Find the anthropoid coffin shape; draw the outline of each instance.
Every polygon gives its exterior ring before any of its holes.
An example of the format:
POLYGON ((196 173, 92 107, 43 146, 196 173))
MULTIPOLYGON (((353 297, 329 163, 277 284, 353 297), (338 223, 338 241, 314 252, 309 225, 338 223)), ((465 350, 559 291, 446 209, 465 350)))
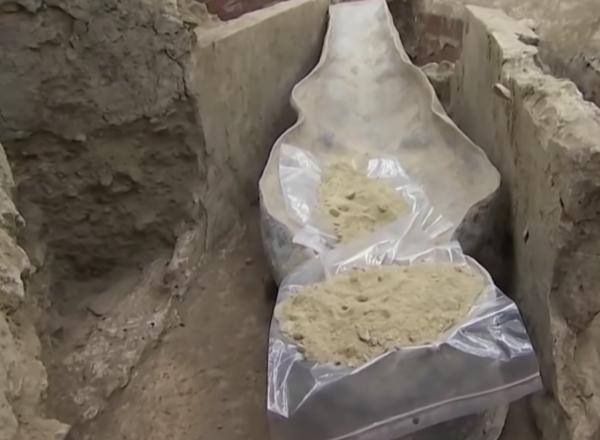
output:
MULTIPOLYGON (((441 242, 457 237, 467 253, 485 240, 490 228, 489 223, 500 180, 498 173, 481 149, 466 137, 445 113, 425 75, 412 64, 403 47, 384 0, 365 0, 330 6, 329 24, 320 60, 314 70, 293 89, 291 101, 298 114, 298 120, 275 143, 260 180, 261 220, 264 245, 277 283, 302 262, 319 251, 319 246, 335 244, 336 234, 315 234, 315 229, 292 208, 296 201, 316 211, 322 210, 319 185, 330 168, 341 162, 357 163, 356 157, 377 161, 385 160, 394 162, 427 202, 428 218, 423 224, 428 227, 438 219, 442 219, 448 227, 437 230, 441 242), (311 175, 303 175, 297 182, 302 190, 290 193, 288 182, 299 176, 290 175, 286 152, 299 150, 317 164, 316 180, 310 184, 311 175), (310 246, 317 238, 321 245, 310 246)), ((389 225, 372 222, 371 230, 389 225)), ((297 163, 301 174, 311 170, 297 163)), ((357 165, 355 172, 363 172, 365 168, 357 165)), ((316 232, 328 231, 325 225, 316 232)), ((401 194, 405 188, 396 187, 401 194)))

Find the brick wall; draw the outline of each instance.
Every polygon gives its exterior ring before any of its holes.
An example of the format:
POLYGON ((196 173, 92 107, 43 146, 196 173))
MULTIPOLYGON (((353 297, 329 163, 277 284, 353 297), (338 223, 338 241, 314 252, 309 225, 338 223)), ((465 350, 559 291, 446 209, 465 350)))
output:
POLYGON ((205 3, 210 13, 217 15, 222 20, 228 20, 236 18, 246 13, 263 8, 279 1, 286 1, 284 0, 201 0, 202 3, 205 3))

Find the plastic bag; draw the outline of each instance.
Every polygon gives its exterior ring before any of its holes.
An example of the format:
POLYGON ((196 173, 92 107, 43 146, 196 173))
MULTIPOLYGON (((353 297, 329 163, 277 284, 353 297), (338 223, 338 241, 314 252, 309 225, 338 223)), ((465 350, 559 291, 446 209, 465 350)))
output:
POLYGON ((299 225, 286 206, 280 180, 281 145, 290 144, 317 155, 345 155, 350 148, 360 152, 380 152, 397 160, 407 172, 424 190, 436 209, 458 229, 468 219, 468 228, 483 232, 469 234, 470 247, 476 249, 486 246, 492 233, 488 219, 495 216, 493 200, 499 187, 500 176, 483 151, 464 135, 444 112, 431 85, 421 70, 412 64, 403 47, 385 0, 366 0, 340 3, 330 6, 329 23, 319 64, 292 89, 291 103, 298 115, 298 121, 279 137, 273 147, 259 183, 264 237, 275 237, 279 242, 263 242, 278 283, 294 264, 306 257, 307 250, 293 243, 299 225), (287 260, 271 259, 271 256, 285 256, 287 260), (468 215, 478 205, 476 215, 468 215))
MULTIPOLYGON (((331 228, 322 219, 318 199, 318 192, 322 181, 323 169, 332 163, 339 162, 339 158, 319 157, 303 149, 287 144, 282 144, 279 161, 279 176, 285 203, 290 215, 303 227, 293 236, 293 242, 302 245, 320 253, 332 248, 337 244, 337 240, 331 228)), ((421 187, 409 178, 395 158, 382 156, 354 156, 346 158, 355 170, 367 177, 384 182, 400 194, 409 207, 409 211, 395 221, 378 227, 379 231, 401 234, 406 224, 419 225, 428 237, 437 237, 452 227, 451 223, 435 212, 421 187)), ((363 243, 368 241, 370 233, 353 241, 363 243)))
MULTIPOLYGON (((322 170, 327 161, 323 158, 319 159, 308 151, 288 144, 282 144, 279 169, 280 186, 286 208, 292 218, 301 226, 294 235, 288 227, 273 218, 265 207, 262 196, 260 206, 260 219, 263 246, 275 281, 280 284, 282 279, 307 260, 335 245, 337 240, 317 219, 317 193, 321 178, 322 170)), ((447 241, 452 227, 451 223, 433 209, 422 189, 407 176, 396 159, 380 155, 369 159, 366 163, 356 164, 368 177, 384 179, 403 195, 410 208, 408 213, 396 221, 378 228, 378 233, 403 235, 407 229, 422 228, 427 238, 435 237, 441 242, 447 241)), ((373 234, 353 241, 360 246, 373 240, 373 234)))
POLYGON ((391 440, 422 430, 410 438, 433 439, 440 431, 436 424, 447 422, 452 431, 444 431, 444 440, 468 438, 464 431, 470 426, 478 430, 477 416, 464 417, 507 404, 541 388, 537 360, 516 305, 495 287, 489 275, 476 261, 464 255, 458 244, 429 247, 427 241, 413 235, 423 233, 415 229, 401 239, 384 238, 359 251, 351 246, 338 248, 308 262, 284 280, 279 292, 278 303, 299 288, 356 266, 403 265, 424 262, 441 262, 469 265, 484 276, 486 285, 467 317, 433 343, 402 348, 384 354, 357 368, 315 363, 304 359, 293 342, 280 332, 276 319, 272 321, 269 346, 268 387, 268 410, 273 440, 391 440))
POLYGON ((275 282, 279 285, 285 277, 309 259, 316 255, 315 251, 302 245, 293 243, 293 237, 289 228, 272 217, 267 211, 261 197, 260 204, 260 224, 261 236, 263 247, 270 270, 275 282))

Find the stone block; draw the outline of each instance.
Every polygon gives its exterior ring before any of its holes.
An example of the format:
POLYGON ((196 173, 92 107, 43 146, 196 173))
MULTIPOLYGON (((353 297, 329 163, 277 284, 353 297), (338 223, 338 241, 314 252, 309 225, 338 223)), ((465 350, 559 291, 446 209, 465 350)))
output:
POLYGON ((197 43, 186 69, 186 89, 194 101, 198 120, 201 124, 206 146, 207 174, 207 191, 202 197, 208 210, 208 241, 213 242, 231 228, 231 220, 237 218, 251 202, 256 201, 258 180, 274 141, 294 121, 295 115, 289 105, 289 96, 294 85, 313 68, 320 53, 326 22, 329 0, 290 0, 213 27, 196 28, 197 43))

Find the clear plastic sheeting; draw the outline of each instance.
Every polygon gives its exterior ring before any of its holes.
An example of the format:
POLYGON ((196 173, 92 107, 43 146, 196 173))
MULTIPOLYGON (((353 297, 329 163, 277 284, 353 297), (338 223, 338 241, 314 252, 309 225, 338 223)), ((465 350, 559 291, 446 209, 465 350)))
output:
POLYGON ((488 220, 495 217, 492 211, 500 179, 498 173, 480 148, 468 139, 444 112, 431 85, 421 70, 411 63, 402 45, 384 0, 365 0, 335 4, 330 9, 329 25, 319 63, 311 73, 293 88, 290 104, 298 111, 298 121, 275 142, 259 184, 264 245, 277 282, 314 252, 292 241, 305 226, 288 208, 280 174, 283 145, 291 145, 320 158, 368 154, 373 157, 394 158, 413 181, 421 187, 436 210, 453 225, 448 238, 465 229, 482 232, 470 234, 471 248, 477 249, 488 246, 491 225, 488 220))
MULTIPOLYGON (((282 282, 277 301, 282 301, 302 286, 320 281, 337 273, 356 267, 394 264, 405 265, 433 262, 467 265, 481 273, 487 282, 484 289, 466 317, 436 341, 429 344, 401 348, 384 354, 357 368, 315 363, 305 359, 298 351, 294 342, 281 333, 276 320, 272 321, 269 346, 268 407, 273 440, 390 440, 413 434, 410 438, 434 440, 442 433, 444 440, 462 440, 466 438, 497 439, 500 429, 487 431, 481 427, 494 411, 503 412, 503 405, 540 389, 541 385, 536 357, 516 305, 495 287, 489 275, 476 261, 464 255, 458 244, 428 247, 426 241, 417 236, 421 231, 415 230, 401 239, 383 238, 358 252, 353 246, 340 247, 306 263, 282 282)), ((492 423, 492 428, 503 425, 502 419, 492 423)))
MULTIPOLYGON (((319 205, 318 193, 325 167, 340 160, 339 157, 318 157, 314 154, 288 144, 283 144, 281 148, 279 173, 284 199, 291 216, 303 227, 293 236, 293 242, 321 253, 337 245, 337 240, 330 226, 323 220, 322 209, 319 205)), ((408 177, 398 161, 392 157, 361 157, 347 158, 348 163, 358 172, 369 178, 377 179, 397 191, 408 205, 408 210, 397 220, 381 226, 377 230, 391 234, 395 233, 401 235, 406 225, 419 226, 427 237, 437 237, 450 229, 453 225, 434 210, 421 187, 408 177)), ((367 242, 368 234, 362 239, 358 238, 354 241, 367 242)))

